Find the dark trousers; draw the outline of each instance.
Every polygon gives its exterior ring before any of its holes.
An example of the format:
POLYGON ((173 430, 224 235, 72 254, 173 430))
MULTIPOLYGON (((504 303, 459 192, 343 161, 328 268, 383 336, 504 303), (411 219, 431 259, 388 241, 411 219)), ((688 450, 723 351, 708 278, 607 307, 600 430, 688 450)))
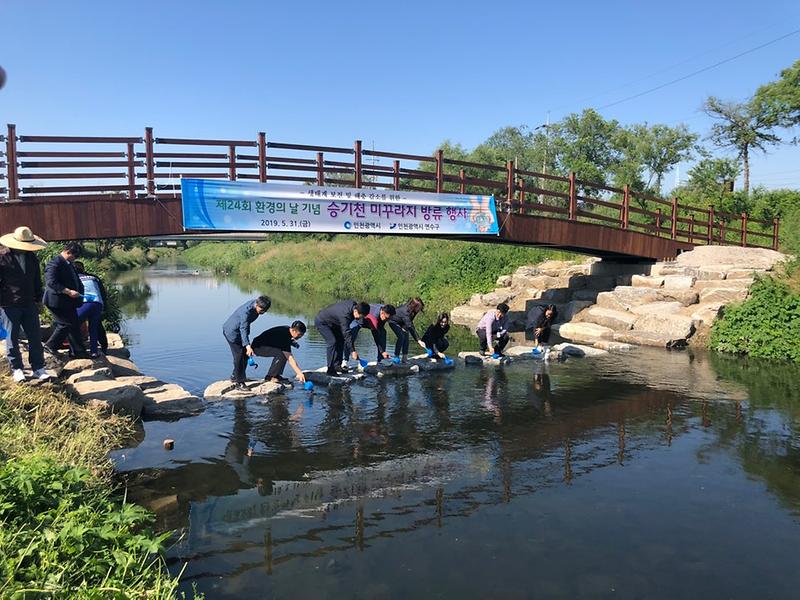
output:
POLYGON ((265 357, 272 358, 272 362, 265 377, 266 378, 278 377, 282 374, 287 362, 287 358, 282 350, 278 348, 267 346, 263 346, 259 347, 254 347, 253 350, 256 355, 265 357))
POLYGON ((534 327, 528 330, 532 338, 540 343, 546 344, 549 342, 551 331, 551 327, 547 326, 549 327, 544 327, 540 333, 537 338, 535 332, 536 328, 534 327))
POLYGON ((341 366, 343 358, 344 346, 344 338, 340 329, 336 327, 332 327, 324 323, 315 321, 315 325, 320 334, 324 339, 326 343, 327 365, 329 369, 341 366))
POLYGON ((80 327, 76 307, 64 307, 54 308, 48 307, 53 316, 53 331, 46 344, 51 351, 57 352, 61 347, 65 339, 69 341, 70 350, 73 355, 81 354, 86 352, 80 332, 80 327))
POLYGON ((403 329, 400 325, 390 321, 389 325, 397 337, 395 348, 395 356, 407 355, 409 350, 409 340, 410 336, 408 332, 403 329))
POLYGON ((239 343, 233 343, 226 339, 229 345, 233 361, 233 371, 231 376, 231 380, 236 383, 244 383, 246 380, 246 369, 248 357, 243 346, 239 343))
MULTIPOLYGON (((494 338, 490 340, 495 351, 496 352, 501 352, 506 346, 509 343, 510 339, 507 333, 505 333, 499 338, 494 338)), ((487 350, 489 345, 487 341, 485 329, 481 328, 477 332, 480 343, 481 353, 487 350)))
POLYGON ((8 361, 12 370, 23 368, 19 344, 20 330, 24 330, 28 343, 29 358, 31 369, 36 370, 44 367, 44 358, 41 337, 39 311, 35 304, 21 307, 4 307, 0 312, 0 318, 7 335, 5 342, 8 361))
POLYGON ((86 302, 77 309, 77 314, 79 322, 88 321, 89 343, 90 352, 94 354, 98 352, 99 336, 99 332, 101 325, 101 317, 103 309, 103 305, 98 302, 86 302))
POLYGON ((449 341, 446 336, 444 336, 433 340, 423 339, 424 344, 425 343, 427 348, 434 351, 444 352, 449 346, 449 341))

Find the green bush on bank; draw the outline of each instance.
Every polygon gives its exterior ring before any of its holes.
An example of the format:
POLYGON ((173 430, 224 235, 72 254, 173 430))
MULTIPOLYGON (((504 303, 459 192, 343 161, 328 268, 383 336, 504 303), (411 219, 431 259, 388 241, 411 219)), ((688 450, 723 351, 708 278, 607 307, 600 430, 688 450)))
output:
POLYGON ((168 574, 161 553, 166 534, 157 535, 152 529, 152 515, 144 509, 125 502, 111 481, 112 465, 107 452, 133 433, 133 425, 128 419, 116 416, 104 417, 97 411, 77 404, 52 388, 14 385, 7 377, 0 377, 0 598, 92 598, 176 598, 177 580, 168 574))
POLYGON ((497 244, 443 240, 371 236, 336 236, 329 240, 324 239, 251 243, 209 242, 192 247, 184 253, 184 259, 193 264, 236 275, 261 284, 299 289, 309 293, 338 298, 353 296, 373 301, 402 302, 412 296, 421 296, 431 309, 448 309, 468 299, 472 294, 492 290, 498 275, 511 273, 519 265, 538 263, 551 258, 571 258, 567 253, 497 244))
POLYGON ((721 318, 714 323, 711 339, 711 347, 717 351, 738 354, 745 354, 755 357, 789 360, 800 362, 800 293, 791 285, 799 270, 795 267, 782 279, 766 277, 757 280, 751 288, 749 298, 743 303, 726 308, 721 318))

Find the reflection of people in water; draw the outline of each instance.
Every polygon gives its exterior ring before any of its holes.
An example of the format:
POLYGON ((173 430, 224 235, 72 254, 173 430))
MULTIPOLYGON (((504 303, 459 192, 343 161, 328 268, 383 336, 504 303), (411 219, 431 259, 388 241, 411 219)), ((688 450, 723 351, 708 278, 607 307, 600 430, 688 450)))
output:
POLYGON ((532 381, 529 385, 528 392, 528 399, 537 411, 548 416, 552 416, 551 393, 551 385, 550 376, 546 369, 541 369, 534 372, 532 381))
POLYGON ((497 424, 501 423, 502 412, 500 404, 500 400, 503 395, 501 391, 505 388, 507 381, 507 377, 504 369, 496 369, 492 371, 486 371, 482 373, 482 377, 484 386, 483 400, 482 405, 486 410, 494 415, 494 419, 497 424))

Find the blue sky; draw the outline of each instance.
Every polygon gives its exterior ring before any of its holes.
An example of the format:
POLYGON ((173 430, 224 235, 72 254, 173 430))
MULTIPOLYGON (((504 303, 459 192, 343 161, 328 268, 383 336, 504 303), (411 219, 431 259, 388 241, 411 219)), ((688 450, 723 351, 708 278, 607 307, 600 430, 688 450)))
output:
MULTIPOLYGON (((141 135, 146 124, 160 136, 248 138, 263 129, 271 140, 349 146, 357 137, 376 149, 429 153, 445 138, 472 147, 503 125, 536 125, 588 107, 602 107, 736 55, 800 28, 800 3, 793 1, 676 1, 669 3, 621 1, 554 3, 524 2, 300 2, 138 0, 90 1, 0 0, 0 63, 8 72, 8 82, 0 94, 0 123, 15 122, 21 134, 141 135)), ((706 135, 710 121, 697 110, 710 93, 731 100, 743 99, 800 57, 800 33, 653 93, 599 111, 622 122, 685 123, 696 132, 706 135)), ((753 184, 800 187, 800 146, 785 146, 753 161, 753 184)))

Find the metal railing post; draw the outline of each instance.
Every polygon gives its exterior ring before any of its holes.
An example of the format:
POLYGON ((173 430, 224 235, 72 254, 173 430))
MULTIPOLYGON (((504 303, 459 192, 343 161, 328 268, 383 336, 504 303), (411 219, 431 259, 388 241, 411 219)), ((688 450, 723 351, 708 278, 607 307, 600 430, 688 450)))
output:
POLYGON ((19 193, 17 153, 17 149, 16 124, 7 124, 6 152, 6 161, 8 188, 8 201, 18 199, 19 193))
POLYGON ((258 150, 258 158, 259 180, 262 183, 266 183, 267 179, 267 165, 266 161, 267 145, 265 132, 259 132, 257 140, 258 150))
POLYGON ((154 144, 153 131, 153 127, 146 127, 144 139, 145 147, 146 184, 147 196, 151 197, 155 196, 156 191, 154 166, 153 145, 154 144))
POLYGON ((568 178, 569 184, 569 197, 568 216, 569 220, 573 221, 577 219, 577 201, 576 178, 576 173, 571 171, 568 178))
POLYGON ((362 176, 362 140, 356 140, 354 144, 354 148, 355 188, 361 188, 363 183, 362 176))

